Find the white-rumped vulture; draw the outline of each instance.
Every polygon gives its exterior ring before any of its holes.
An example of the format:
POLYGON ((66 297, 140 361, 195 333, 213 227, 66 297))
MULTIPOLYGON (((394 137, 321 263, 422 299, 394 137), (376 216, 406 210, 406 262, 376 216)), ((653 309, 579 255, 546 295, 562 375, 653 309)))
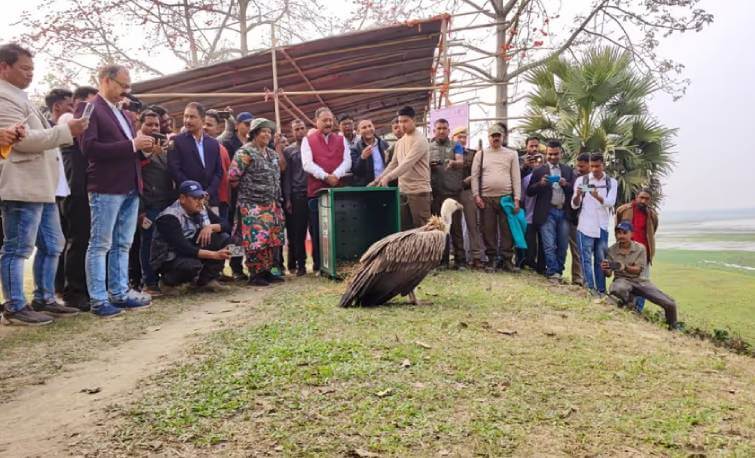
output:
POLYGON ((421 227, 389 235, 371 245, 361 258, 359 266, 340 302, 339 307, 382 305, 398 295, 409 296, 411 304, 418 304, 413 291, 430 271, 437 267, 441 262, 452 220, 453 213, 462 209, 462 205, 452 199, 446 199, 442 204, 440 217, 433 216, 428 223, 421 227))

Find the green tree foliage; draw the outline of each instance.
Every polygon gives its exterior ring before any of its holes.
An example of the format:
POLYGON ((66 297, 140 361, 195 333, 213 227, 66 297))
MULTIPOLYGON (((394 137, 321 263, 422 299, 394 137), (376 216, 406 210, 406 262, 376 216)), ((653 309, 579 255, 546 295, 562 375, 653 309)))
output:
POLYGON ((601 47, 588 50, 579 58, 572 61, 560 56, 527 73, 526 80, 535 87, 528 97, 528 107, 523 128, 526 132, 547 138, 557 138, 563 141, 566 160, 573 161, 581 152, 602 152, 606 159, 607 172, 618 180, 619 186, 618 202, 622 203, 630 200, 633 192, 643 187, 650 187, 660 196, 661 179, 673 171, 674 161, 672 157, 676 130, 662 126, 648 111, 646 100, 659 89, 651 75, 635 73, 632 66, 632 56, 627 52, 613 47, 601 47))

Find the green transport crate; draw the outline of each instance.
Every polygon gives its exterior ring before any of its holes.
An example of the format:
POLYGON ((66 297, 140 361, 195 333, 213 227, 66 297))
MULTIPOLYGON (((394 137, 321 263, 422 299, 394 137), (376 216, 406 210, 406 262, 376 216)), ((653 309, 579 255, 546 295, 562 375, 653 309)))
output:
POLYGON ((337 266, 339 262, 357 262, 370 245, 384 237, 400 230, 400 219, 399 194, 397 188, 368 187, 343 187, 324 189, 319 195, 318 207, 319 217, 321 270, 333 278, 338 278, 337 266))

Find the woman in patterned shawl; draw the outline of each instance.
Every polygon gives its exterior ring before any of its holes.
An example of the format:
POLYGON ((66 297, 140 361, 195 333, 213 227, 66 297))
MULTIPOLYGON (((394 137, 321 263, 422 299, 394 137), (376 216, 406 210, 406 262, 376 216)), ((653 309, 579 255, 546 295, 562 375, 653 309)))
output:
POLYGON ((246 265, 250 275, 249 284, 257 286, 267 286, 271 283, 285 281, 271 273, 274 263, 274 248, 284 245, 284 214, 280 204, 281 195, 279 154, 268 147, 275 133, 275 123, 263 118, 256 118, 251 123, 248 142, 235 153, 229 172, 231 183, 237 187, 238 197, 236 211, 235 239, 240 240, 246 254, 246 265))

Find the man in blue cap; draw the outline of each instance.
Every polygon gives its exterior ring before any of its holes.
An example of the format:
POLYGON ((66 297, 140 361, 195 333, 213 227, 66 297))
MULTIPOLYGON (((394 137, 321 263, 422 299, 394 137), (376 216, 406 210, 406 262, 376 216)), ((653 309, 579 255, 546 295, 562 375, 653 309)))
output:
POLYGON ((179 187, 179 198, 159 214, 155 222, 156 231, 153 236, 150 263, 153 269, 162 276, 163 286, 168 288, 189 282, 202 290, 217 291, 223 289, 217 281, 225 261, 231 257, 228 245, 230 239, 228 223, 206 207, 207 194, 198 182, 187 179, 179 187))
POLYGON ((647 279, 647 258, 645 246, 632 240, 633 227, 630 221, 620 221, 616 228, 615 233, 617 242, 608 249, 606 258, 602 261, 600 266, 606 277, 616 275, 609 291, 609 298, 620 306, 633 305, 635 296, 641 296, 663 308, 668 326, 672 330, 677 328, 677 308, 674 299, 664 293, 647 279))

